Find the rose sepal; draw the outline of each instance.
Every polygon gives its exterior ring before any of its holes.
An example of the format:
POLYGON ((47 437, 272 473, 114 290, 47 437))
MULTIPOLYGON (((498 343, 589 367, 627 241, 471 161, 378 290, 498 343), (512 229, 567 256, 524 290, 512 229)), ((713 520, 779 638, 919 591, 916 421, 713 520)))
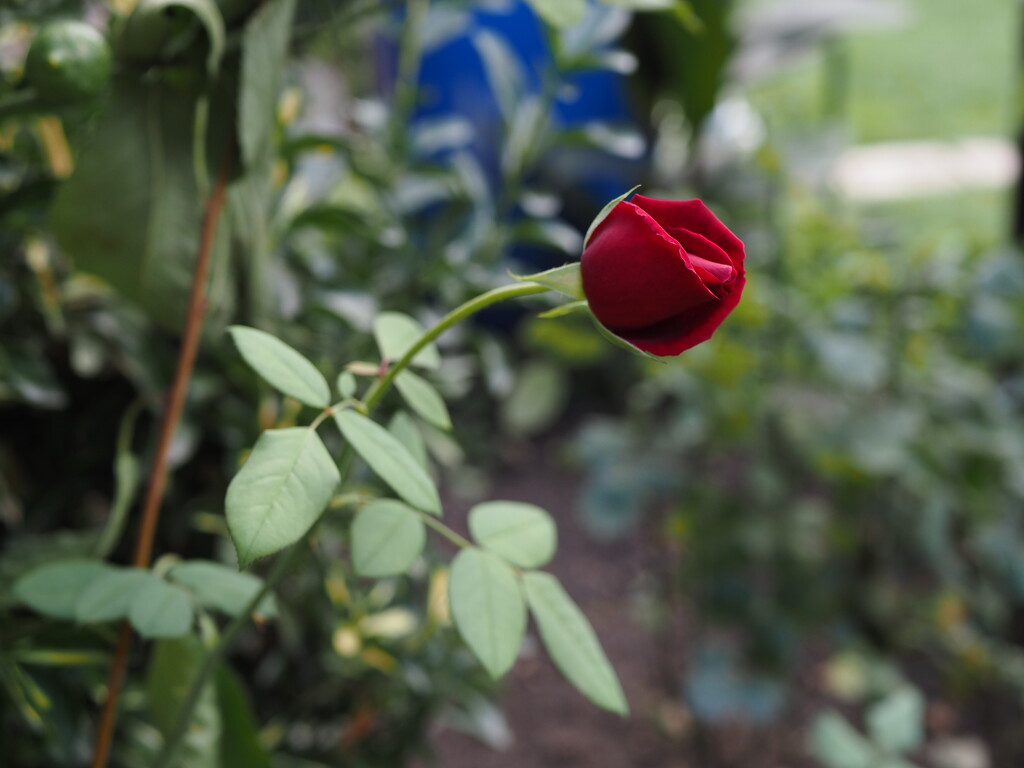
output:
POLYGON ((668 360, 641 349, 624 339, 616 335, 606 327, 591 313, 590 316, 599 333, 607 340, 624 349, 638 355, 663 365, 667 364, 668 360))
POLYGON ((584 300, 585 296, 583 290, 579 262, 575 262, 530 275, 519 275, 509 272, 510 277, 519 282, 534 282, 576 300, 584 300))
POLYGON ((594 232, 604 220, 618 204, 635 193, 642 185, 637 185, 622 195, 612 200, 605 205, 590 224, 584 238, 583 244, 585 248, 594 232))
POLYGON ((544 319, 552 319, 583 311, 589 311, 589 303, 585 300, 579 300, 562 304, 539 314, 538 317, 544 319))

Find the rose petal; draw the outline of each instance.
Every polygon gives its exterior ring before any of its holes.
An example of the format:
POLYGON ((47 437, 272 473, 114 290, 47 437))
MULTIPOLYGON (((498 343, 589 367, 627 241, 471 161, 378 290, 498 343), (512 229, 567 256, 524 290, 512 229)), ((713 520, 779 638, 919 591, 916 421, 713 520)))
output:
POLYGON ((685 311, 663 321, 640 329, 625 329, 619 330, 609 327, 612 332, 640 349, 657 356, 674 356, 710 338, 714 332, 739 302, 745 282, 745 277, 740 276, 732 287, 732 291, 720 301, 685 311))
POLYGON ((581 261, 583 286, 590 308, 599 321, 611 329, 628 329, 649 326, 679 314, 681 310, 719 302, 718 297, 704 283, 688 261, 681 245, 671 237, 646 213, 632 203, 622 202, 616 206, 595 232, 584 251, 581 261))
POLYGON ((641 195, 634 195, 631 202, 648 213, 667 230, 678 228, 699 233, 717 245, 727 253, 735 267, 740 268, 744 259, 744 248, 742 243, 707 207, 701 200, 671 201, 645 197, 641 195))
POLYGON ((702 235, 679 228, 667 230, 683 247, 688 255, 691 264, 708 287, 720 298, 728 292, 727 288, 737 277, 737 271, 724 251, 702 235))

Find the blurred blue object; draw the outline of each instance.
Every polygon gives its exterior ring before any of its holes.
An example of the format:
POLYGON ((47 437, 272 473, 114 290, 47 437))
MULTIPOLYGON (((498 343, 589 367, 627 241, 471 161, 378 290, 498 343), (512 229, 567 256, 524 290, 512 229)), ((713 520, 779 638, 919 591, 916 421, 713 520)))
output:
POLYGON ((745 720, 761 726, 774 721, 782 711, 786 697, 786 685, 780 680, 748 673, 740 669, 735 652, 727 647, 702 647, 691 665, 684 687, 684 697, 698 720, 711 723, 719 723, 732 719, 745 720))
MULTIPOLYGON (((494 191, 502 182, 502 156, 507 140, 507 123, 531 99, 537 97, 557 72, 544 25, 524 0, 487 0, 467 6, 461 2, 434 2, 422 30, 424 53, 419 70, 419 98, 412 118, 413 130, 460 118, 473 128, 459 149, 471 151, 494 191)), ((611 126, 633 125, 622 73, 596 69, 565 74, 555 81, 556 97, 550 119, 555 130, 575 130, 596 122, 611 126)), ((587 147, 559 153, 553 179, 545 178, 545 184, 584 193, 597 206, 632 187, 643 157, 642 141, 631 159, 587 147)), ((609 51, 630 21, 628 12, 592 3, 581 29, 562 32, 564 42, 609 51)), ((382 85, 389 92, 395 84, 398 51, 393 41, 386 42, 379 63, 382 85)), ((441 161, 452 149, 429 148, 427 156, 441 161)))

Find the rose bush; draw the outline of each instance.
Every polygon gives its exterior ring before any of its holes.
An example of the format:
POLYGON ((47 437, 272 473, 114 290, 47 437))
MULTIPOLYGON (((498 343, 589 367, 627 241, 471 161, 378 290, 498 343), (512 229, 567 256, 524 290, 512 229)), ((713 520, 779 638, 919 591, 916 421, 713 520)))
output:
POLYGON ((581 261, 582 286, 590 307, 597 320, 615 335, 643 351, 660 356, 676 355, 708 339, 739 302, 745 283, 743 243, 699 200, 669 201, 635 195, 631 202, 620 201, 595 229, 584 250, 581 261))

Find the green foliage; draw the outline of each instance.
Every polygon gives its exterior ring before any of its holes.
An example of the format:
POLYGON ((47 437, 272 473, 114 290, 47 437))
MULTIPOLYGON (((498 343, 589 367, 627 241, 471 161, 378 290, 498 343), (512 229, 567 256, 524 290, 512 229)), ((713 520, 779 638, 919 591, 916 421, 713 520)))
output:
POLYGON ((273 153, 273 136, 277 103, 285 73, 292 26, 297 0, 274 0, 261 5, 245 28, 243 35, 239 96, 239 142, 243 163, 247 168, 256 167, 273 153))
POLYGON ((540 17, 546 22, 555 27, 570 27, 582 21, 586 13, 586 0, 529 0, 531 5, 540 17))
POLYGON ((282 393, 313 407, 326 408, 330 402, 330 390, 327 382, 312 363, 295 350, 268 333, 251 328, 236 326, 229 329, 240 353, 249 365, 269 383, 282 393))
POLYGON ((449 597, 453 619, 461 635, 487 671, 495 678, 503 676, 516 660, 526 626, 526 607, 522 590, 511 567, 497 556, 474 548, 466 548, 459 552, 452 563, 449 578, 449 597))
POLYGON ((109 571, 109 566, 97 560, 81 559, 63 559, 30 571, 14 583, 12 590, 15 597, 35 610, 50 616, 71 620, 75 618, 77 601, 91 582, 109 571))
MULTIPOLYGON (((263 585, 260 579, 250 574, 242 573, 219 563, 200 560, 189 560, 173 567, 167 575, 170 580, 188 589, 201 605, 221 611, 230 616, 240 616, 254 597, 259 593, 263 585)), ((258 617, 273 618, 278 614, 274 597, 268 595, 257 606, 254 613, 258 617)))
POLYGON ((414 421, 407 413, 400 411, 393 416, 388 425, 388 429, 399 443, 403 445, 421 467, 428 468, 428 458, 426 445, 421 432, 414 421))
POLYGON ((904 686, 894 691, 870 708, 866 715, 867 728, 873 742, 889 753, 902 753, 911 752, 919 748, 923 742, 924 698, 916 688, 904 686))
MULTIPOLYGON (((584 295, 580 275, 580 268, 578 263, 571 263, 539 273, 523 276, 513 275, 514 279, 521 281, 539 283, 575 300, 584 300, 584 295)), ((610 212, 614 205, 609 203, 591 226, 595 227, 610 212)), ((627 193, 622 197, 612 202, 616 204, 631 193, 627 193)))
POLYGON ((136 568, 128 569, 111 569, 89 580, 76 599, 74 605, 74 618, 81 623, 91 623, 111 621, 127 618, 135 597, 144 585, 156 579, 149 571, 136 568))
POLYGON ((887 768, 914 768, 914 765, 902 759, 902 755, 917 749, 923 741, 923 698, 916 688, 904 684, 873 705, 867 712, 867 723, 870 739, 864 737, 839 714, 829 711, 819 716, 813 724, 809 739, 809 748, 813 755, 829 768, 868 768, 881 765, 887 768))
POLYGON ((403 371, 395 380, 395 386, 411 409, 426 421, 443 430, 450 430, 452 425, 448 410, 442 397, 427 380, 410 371, 403 371))
MULTIPOLYGON (((638 185, 607 203, 593 220, 589 226, 584 238, 584 246, 588 243, 591 237, 598 227, 607 217, 618 204, 635 193, 642 185, 638 185)), ((579 299, 583 298, 581 287, 579 293, 575 298, 579 299)))
POLYGON ((509 431, 516 434, 527 435, 535 434, 549 427, 562 411, 569 396, 567 381, 563 371, 557 366, 547 362, 538 361, 527 364, 516 377, 514 386, 508 397, 502 404, 501 412, 502 420, 509 431))
POLYGON ((211 77, 215 75, 220 65, 225 46, 225 29, 222 15, 214 0, 139 0, 117 31, 115 46, 117 55, 130 60, 159 61, 168 55, 180 54, 183 42, 182 37, 189 30, 191 21, 198 20, 206 36, 206 49, 205 62, 207 72, 211 77))
POLYGON ((535 619, 545 647, 554 662, 568 680, 596 705, 624 716, 628 713, 628 705, 618 680, 588 621, 555 577, 547 573, 530 572, 523 575, 523 586, 531 612, 535 619))
POLYGON ((357 383, 355 377, 352 373, 346 371, 338 375, 336 389, 342 398, 350 398, 355 395, 357 388, 357 383))
POLYGON ((335 420, 343 435, 353 449, 385 483, 389 485, 400 497, 413 507, 435 515, 441 515, 441 503, 432 480, 423 467, 401 443, 388 431, 368 418, 350 410, 343 410, 335 414, 335 420))
POLYGON ((476 505, 470 511, 468 521, 470 532, 476 542, 519 568, 533 569, 542 567, 548 563, 554 554, 557 543, 557 533, 554 522, 548 513, 535 505, 509 501, 492 501, 476 505))
MULTIPOLYGON (((180 82, 140 82, 128 74, 118 74, 114 79, 111 97, 88 145, 88 149, 78 160, 73 176, 60 186, 50 214, 53 230, 61 245, 74 255, 78 268, 101 277, 138 305, 173 328, 182 322, 198 243, 201 211, 194 161, 194 120, 202 85, 197 78, 180 82)), ((209 298, 216 311, 227 312, 230 299, 226 258, 222 255, 214 260, 209 298)), ((223 235, 217 241, 221 255, 227 243, 223 235)))
POLYGON ((298 541, 313 525, 326 507, 340 480, 338 469, 315 431, 308 428, 290 428, 263 432, 247 461, 228 487, 225 503, 225 513, 241 566, 246 567, 255 560, 275 552, 298 541))
MULTIPOLYGON (((212 683, 204 688, 196 709, 196 715, 178 758, 178 766, 251 766, 255 768, 269 768, 272 764, 266 751, 260 743, 258 731, 243 690, 236 676, 224 668, 212 683)), ((147 678, 148 701, 157 727, 165 738, 172 733, 188 692, 189 685, 196 675, 204 655, 202 644, 196 637, 189 637, 178 640, 164 640, 157 643, 150 661, 147 678)))
MULTIPOLYGON (((382 357, 386 360, 397 361, 410 349, 423 333, 423 328, 416 320, 404 314, 395 312, 382 312, 374 319, 373 328, 374 336, 382 357)), ((433 370, 440 366, 440 356, 434 344, 428 344, 414 356, 412 364, 419 367, 433 370)))
POLYGON ((875 764, 876 756, 869 743, 844 719, 836 713, 828 713, 818 718, 812 729, 810 747, 813 753, 830 768, 866 768, 875 764))
POLYGON ((359 575, 367 577, 383 577, 403 574, 422 552, 426 541, 425 527, 415 510, 397 501, 382 499, 373 501, 360 509, 353 520, 351 530, 353 567, 359 575))
POLYGON ((133 595, 128 611, 128 619, 137 632, 144 638, 168 638, 181 637, 189 633, 193 619, 193 613, 188 594, 182 590, 159 579, 147 579, 141 583, 133 595))

